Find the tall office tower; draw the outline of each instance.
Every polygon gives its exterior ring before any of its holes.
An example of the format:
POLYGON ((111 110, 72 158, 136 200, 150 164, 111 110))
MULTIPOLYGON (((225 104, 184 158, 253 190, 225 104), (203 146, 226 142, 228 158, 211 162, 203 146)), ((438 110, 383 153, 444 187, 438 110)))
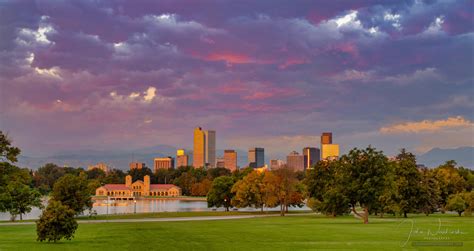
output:
POLYGON ((304 171, 304 156, 295 151, 292 151, 287 157, 287 164, 288 168, 292 169, 296 171, 304 171))
POLYGON ((176 167, 188 166, 189 165, 188 160, 189 159, 188 155, 185 154, 185 150, 183 149, 179 149, 177 150, 176 159, 176 167))
POLYGON ((314 165, 320 160, 320 149, 313 147, 305 147, 303 150, 304 162, 304 166, 305 170, 312 167, 314 165))
POLYGON ((205 162, 208 166, 212 168, 216 166, 216 132, 212 130, 207 130, 209 131, 204 131, 205 137, 205 162))
POLYGON ((257 148, 250 148, 248 151, 248 157, 249 167, 256 168, 262 167, 265 165, 264 156, 264 148, 260 148, 256 147, 257 148))
POLYGON ((230 169, 228 170, 233 171, 237 169, 237 152, 234 150, 224 150, 224 156, 225 168, 230 169))
POLYGON ((200 127, 196 127, 194 131, 194 141, 193 162, 193 166, 197 168, 200 167, 215 167, 216 161, 216 132, 212 130, 206 131, 200 127))
POLYGON ((321 136, 321 144, 332 144, 332 132, 323 132, 321 136))
POLYGON ((330 160, 337 159, 339 156, 339 145, 337 144, 322 144, 321 147, 321 159, 324 160, 330 160))
POLYGON ((271 170, 279 169, 280 168, 284 166, 285 164, 286 163, 282 160, 276 159, 272 159, 274 160, 270 160, 270 166, 271 170))
POLYGON ((174 158, 173 158, 169 156, 168 157, 156 158, 154 160, 154 172, 157 172, 158 169, 167 169, 174 168, 174 158))
POLYGON ((130 170, 135 169, 141 169, 147 166, 145 165, 147 164, 140 162, 132 162, 129 164, 130 170))
POLYGON ((194 138, 193 159, 193 165, 195 168, 204 167, 205 165, 205 136, 204 132, 201 127, 198 127, 194 129, 194 138))

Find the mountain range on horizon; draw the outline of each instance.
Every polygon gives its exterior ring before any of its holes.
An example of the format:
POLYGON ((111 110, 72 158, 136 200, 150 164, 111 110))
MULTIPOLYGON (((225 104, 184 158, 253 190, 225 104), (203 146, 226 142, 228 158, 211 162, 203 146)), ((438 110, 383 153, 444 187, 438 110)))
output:
MULTIPOLYGON (((156 146, 138 149, 131 151, 118 150, 114 151, 92 150, 80 150, 72 152, 67 151, 63 151, 53 155, 44 157, 36 157, 20 155, 18 165, 22 167, 27 167, 35 170, 47 163, 54 163, 61 166, 67 166, 88 168, 86 166, 102 162, 106 163, 113 168, 124 170, 128 170, 130 162, 134 161, 143 162, 153 170, 153 158, 168 156, 175 156, 177 148, 169 145, 158 145, 156 146)), ((428 167, 435 167, 440 165, 449 160, 455 160, 459 166, 463 166, 474 170, 474 147, 459 147, 451 149, 434 148, 423 154, 417 155, 417 160, 418 164, 422 164, 428 167)), ((238 157, 238 166, 243 167, 247 165, 247 152, 243 150, 236 150, 238 157)), ((266 164, 276 156, 265 155, 266 164)), ((224 149, 217 149, 217 156, 223 156, 224 149)), ((190 163, 192 163, 192 157, 191 150, 185 149, 190 156, 190 163)))

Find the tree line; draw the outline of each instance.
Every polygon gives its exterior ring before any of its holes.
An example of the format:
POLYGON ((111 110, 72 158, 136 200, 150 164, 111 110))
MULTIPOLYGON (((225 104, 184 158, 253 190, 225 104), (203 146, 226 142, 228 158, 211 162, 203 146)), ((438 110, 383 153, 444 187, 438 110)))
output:
POLYGON ((463 212, 469 216, 474 209, 474 171, 463 167, 457 167, 455 161, 448 161, 436 168, 432 169, 417 166, 415 155, 403 149, 394 159, 390 160, 381 152, 370 146, 365 149, 352 149, 349 153, 334 161, 321 161, 308 171, 303 182, 307 186, 308 206, 314 210, 332 216, 342 215, 351 212, 362 219, 364 223, 368 223, 368 218, 370 214, 382 216, 386 213, 407 217, 407 213, 423 213, 428 215, 438 211, 443 213, 448 210, 457 212, 460 217, 463 212))

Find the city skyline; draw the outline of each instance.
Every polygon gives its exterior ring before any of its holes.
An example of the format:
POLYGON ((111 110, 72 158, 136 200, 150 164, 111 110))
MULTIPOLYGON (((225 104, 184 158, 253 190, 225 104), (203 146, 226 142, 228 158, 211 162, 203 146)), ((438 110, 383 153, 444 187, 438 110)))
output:
POLYGON ((266 151, 282 156, 306 146, 318 146, 320 132, 331 131, 336 134, 341 154, 354 147, 374 146, 393 156, 401 147, 420 155, 434 147, 449 148, 474 145, 473 135, 474 101, 472 52, 473 48, 472 3, 468 1, 445 2, 439 1, 358 1, 347 3, 310 1, 297 3, 267 1, 248 3, 222 3, 183 1, 179 4, 172 2, 141 2, 140 7, 127 2, 96 2, 12 1, 0 3, 4 19, 0 47, 3 51, 0 72, 0 126, 23 151, 25 156, 46 156, 63 151, 141 149, 159 144, 192 149, 188 131, 198 125, 216 130, 220 135, 215 149, 247 149, 255 145, 264 146, 266 151))

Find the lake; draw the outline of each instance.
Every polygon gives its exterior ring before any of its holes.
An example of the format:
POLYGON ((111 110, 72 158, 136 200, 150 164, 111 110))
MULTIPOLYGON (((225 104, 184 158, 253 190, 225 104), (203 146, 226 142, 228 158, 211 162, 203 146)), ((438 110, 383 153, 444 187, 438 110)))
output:
MULTIPOLYGON (((162 212, 179 212, 202 211, 214 211, 213 208, 207 208, 207 202, 204 200, 171 199, 170 199, 138 199, 135 204, 134 201, 109 201, 109 203, 105 200, 95 200, 92 211, 96 211, 98 215, 115 214, 145 213, 162 212)), ((30 213, 23 215, 23 219, 38 219, 41 213, 41 210, 34 207, 30 213)), ((10 220, 10 213, 0 213, 0 220, 10 220)), ((261 209, 249 208, 240 208, 239 211, 256 211, 261 209)), ((297 208, 290 207, 289 210, 311 210, 305 206, 301 208, 297 208)), ((279 211, 279 207, 275 208, 265 208, 265 210, 272 211, 279 211)), ((214 208, 217 211, 224 211, 224 208, 214 208)), ((84 214, 88 215, 89 211, 85 211, 84 214)), ((19 215, 16 219, 19 220, 19 215)))

